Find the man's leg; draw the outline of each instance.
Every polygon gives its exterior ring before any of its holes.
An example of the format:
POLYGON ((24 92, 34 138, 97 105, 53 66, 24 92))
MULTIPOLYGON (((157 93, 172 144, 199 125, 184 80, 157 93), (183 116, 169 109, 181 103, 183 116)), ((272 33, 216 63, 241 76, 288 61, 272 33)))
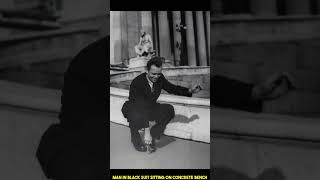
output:
POLYGON ((145 144, 143 142, 139 133, 139 130, 142 129, 138 127, 133 123, 129 123, 130 132, 131 136, 131 141, 133 144, 133 145, 137 151, 144 152, 147 150, 145 144))
POLYGON ((127 119, 129 123, 130 132, 131 136, 131 143, 132 141, 134 147, 137 151, 144 152, 146 151, 146 149, 145 145, 141 139, 139 132, 139 130, 143 128, 148 127, 148 119, 147 115, 146 110, 142 108, 138 105, 131 104, 128 102, 127 102, 123 105, 122 112, 123 114, 127 119))
POLYGON ((160 137, 163 133, 167 125, 174 116, 175 114, 173 106, 169 104, 158 104, 154 111, 154 115, 152 120, 156 120, 156 124, 151 128, 151 134, 153 139, 160 139, 160 137))

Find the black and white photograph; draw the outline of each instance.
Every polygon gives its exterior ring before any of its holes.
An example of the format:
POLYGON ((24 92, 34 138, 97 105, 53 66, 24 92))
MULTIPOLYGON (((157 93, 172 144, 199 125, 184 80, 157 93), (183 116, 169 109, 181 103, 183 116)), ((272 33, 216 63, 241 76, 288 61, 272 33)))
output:
POLYGON ((110 169, 210 169, 210 11, 110 11, 110 169))
POLYGON ((298 180, 302 179, 315 180, 320 178, 320 90, 320 60, 320 1, 314 0, 211 0, 211 13, 210 17, 211 37, 211 104, 211 178, 222 180, 259 180, 265 179, 272 180, 298 180))
POLYGON ((0 0, 0 180, 74 180, 94 180, 107 179, 108 165, 109 124, 107 96, 108 87, 107 72, 109 57, 109 0, 74 1, 70 0, 0 0))

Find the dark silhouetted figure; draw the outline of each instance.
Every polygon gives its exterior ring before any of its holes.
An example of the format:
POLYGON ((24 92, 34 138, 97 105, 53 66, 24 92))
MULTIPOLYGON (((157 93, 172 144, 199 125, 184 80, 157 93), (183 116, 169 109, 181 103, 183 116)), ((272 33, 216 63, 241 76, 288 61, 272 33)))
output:
POLYGON ((46 176, 55 180, 69 180, 73 179, 82 180, 88 180, 107 179, 105 173, 108 167, 107 152, 107 144, 109 140, 109 118, 107 114, 107 79, 108 71, 107 71, 109 55, 109 36, 93 43, 81 51, 71 62, 64 76, 64 86, 62 91, 61 104, 61 111, 59 115, 60 123, 52 125, 49 127, 42 137, 36 155, 46 176))

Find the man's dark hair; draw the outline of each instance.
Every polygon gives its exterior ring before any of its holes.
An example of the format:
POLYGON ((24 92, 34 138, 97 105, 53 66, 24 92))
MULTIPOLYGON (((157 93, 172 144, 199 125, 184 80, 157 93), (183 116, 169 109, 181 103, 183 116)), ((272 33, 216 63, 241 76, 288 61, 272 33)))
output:
POLYGON ((160 57, 156 56, 158 57, 153 57, 148 61, 147 66, 147 70, 150 70, 151 66, 154 65, 157 67, 161 67, 163 62, 162 63, 163 59, 164 58, 160 57))

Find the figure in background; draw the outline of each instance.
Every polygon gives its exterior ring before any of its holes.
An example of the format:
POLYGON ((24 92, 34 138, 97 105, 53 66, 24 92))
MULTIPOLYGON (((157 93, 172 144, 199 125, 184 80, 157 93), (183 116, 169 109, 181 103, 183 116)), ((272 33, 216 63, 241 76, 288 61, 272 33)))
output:
POLYGON ((61 99, 61 109, 59 115, 60 122, 50 125, 42 136, 36 154, 38 160, 46 177, 55 180, 88 180, 107 179, 106 171, 108 168, 107 153, 108 151, 107 146, 109 138, 108 115, 106 108, 108 107, 107 102, 107 86, 108 82, 106 74, 108 73, 106 68, 110 57, 110 37, 107 36, 89 45, 79 52, 71 61, 68 68, 64 74, 64 82, 61 99))
POLYGON ((151 35, 147 33, 142 29, 141 30, 141 35, 139 41, 139 42, 135 47, 135 51, 138 55, 138 57, 145 57, 149 59, 153 56, 155 52, 153 48, 153 44, 151 35))

